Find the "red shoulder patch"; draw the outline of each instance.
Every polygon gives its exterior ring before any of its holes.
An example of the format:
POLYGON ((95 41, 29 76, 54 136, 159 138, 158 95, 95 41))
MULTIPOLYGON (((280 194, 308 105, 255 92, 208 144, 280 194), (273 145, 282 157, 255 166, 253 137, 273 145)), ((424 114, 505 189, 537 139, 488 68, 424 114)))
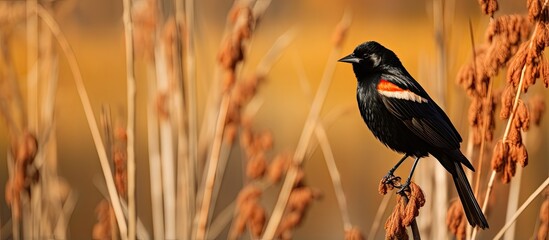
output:
POLYGON ((401 88, 387 80, 383 79, 381 79, 377 86, 377 90, 384 91, 394 92, 397 91, 405 91, 405 90, 401 88))

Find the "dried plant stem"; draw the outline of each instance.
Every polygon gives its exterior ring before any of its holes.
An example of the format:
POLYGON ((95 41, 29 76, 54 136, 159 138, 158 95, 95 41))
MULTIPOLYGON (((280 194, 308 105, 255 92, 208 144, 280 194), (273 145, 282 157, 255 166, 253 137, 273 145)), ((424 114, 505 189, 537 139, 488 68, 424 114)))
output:
POLYGON ((27 6, 27 15, 28 15, 26 28, 27 36, 27 65, 28 69, 27 80, 27 111, 28 121, 26 127, 31 131, 38 131, 38 58, 38 32, 37 13, 33 9, 37 8, 38 4, 38 0, 30 0, 26 2, 27 6))
POLYGON ((375 239, 376 236, 378 232, 381 221, 382 218, 389 204, 392 195, 388 194, 385 194, 380 205, 379 206, 377 211, 371 228, 367 239, 375 239))
POLYGON ((188 123, 187 130, 187 158, 184 164, 185 170, 184 174, 185 188, 184 212, 181 213, 185 222, 182 223, 183 238, 192 238, 192 225, 196 209, 196 192, 198 165, 198 122, 196 86, 196 74, 195 43, 194 18, 194 0, 184 0, 184 16, 182 16, 183 12, 181 7, 183 0, 176 0, 176 22, 179 30, 185 20, 185 31, 186 35, 183 39, 184 46, 185 72, 185 80, 183 81, 186 98, 187 119, 188 123))
POLYGON ((127 94, 127 123, 126 127, 127 141, 127 156, 128 206, 128 239, 132 240, 136 238, 136 210, 135 187, 135 120, 136 116, 135 112, 136 108, 136 83, 135 78, 134 55, 133 32, 133 26, 131 14, 132 5, 131 0, 123 0, 124 11, 123 12, 123 19, 125 32, 126 62, 127 94))
POLYGON ((500 230, 493 239, 500 239, 506 231, 516 220, 522 213, 533 201, 536 197, 542 193, 547 186, 549 186, 549 178, 545 178, 547 179, 534 191, 515 213, 512 218, 508 220, 504 226, 500 230))
POLYGON ((75 82, 76 87, 80 97, 87 120, 96 148, 101 165, 102 170, 104 175, 112 206, 114 211, 121 237, 123 239, 127 239, 127 227, 121 207, 119 198, 116 189, 109 164, 105 147, 103 144, 99 130, 83 80, 76 57, 70 45, 55 20, 48 11, 39 5, 35 5, 35 9, 37 14, 46 24, 49 28, 65 54, 75 82))
MULTIPOLYGON (((519 202, 519 198, 521 181, 522 178, 523 168, 518 167, 516 170, 515 176, 513 177, 513 181, 511 181, 509 189, 508 200, 506 212, 506 222, 514 221, 512 216, 516 213, 519 202)), ((512 224, 509 228, 506 235, 505 235, 504 239, 511 240, 515 239, 515 224, 512 224)), ((524 145, 525 143, 524 139, 523 141, 524 145)))
MULTIPOLYGON (((416 240, 421 240, 421 236, 419 230, 416 219, 414 218, 411 223, 410 226, 410 227, 412 231, 413 239, 416 240)), ((402 192, 401 195, 404 199, 405 203, 405 205, 407 205, 409 201, 409 199, 405 192, 402 192)))
POLYGON ((324 158, 331 178, 341 214, 344 227, 344 231, 349 231, 352 227, 349 215, 346 198, 342 186, 341 179, 334 157, 326 132, 322 124, 318 122, 315 132, 316 136, 318 139, 321 148, 324 154, 324 158))
MULTIPOLYGON (((478 195, 479 188, 480 182, 480 177, 483 169, 482 168, 485 150, 486 140, 486 134, 490 122, 485 120, 483 123, 481 134, 480 150, 477 162, 478 162, 476 174, 475 192, 474 190, 475 195, 478 195)), ((486 104, 483 108, 485 116, 485 119, 488 119, 488 115, 490 114, 490 110, 491 106, 492 102, 492 95, 493 81, 490 79, 489 81, 487 97, 484 100, 486 104)))
MULTIPOLYGON (((309 144, 316 125, 325 99, 330 85, 335 67, 336 61, 340 51, 339 46, 332 49, 317 92, 314 99, 299 141, 293 158, 293 165, 289 169, 287 173, 275 207, 267 225, 266 229, 262 238, 265 239, 273 239, 285 209, 291 190, 295 183, 297 176, 297 168, 295 165, 301 164, 307 152, 307 148, 309 144)), ((347 19, 348 15, 344 15, 344 19, 347 19)))
POLYGON ((220 154, 227 113, 230 100, 230 94, 224 94, 220 105, 220 109, 216 125, 215 134, 212 145, 212 152, 211 150, 204 186, 204 190, 200 210, 197 215, 197 226, 196 239, 202 240, 206 238, 206 229, 207 229, 210 205, 215 184, 217 169, 220 157, 220 154))
POLYGON ((159 147, 158 116, 155 107, 155 101, 156 85, 154 79, 154 74, 153 66, 149 66, 150 70, 148 71, 151 76, 148 77, 149 81, 148 86, 147 120, 149 163, 150 176, 151 194, 152 215, 153 225, 153 233, 154 239, 164 239, 164 218, 162 202, 163 202, 161 163, 161 159, 159 147))
MULTIPOLYGON (((160 152, 162 176, 164 208, 164 227, 166 239, 176 239, 176 215, 175 210, 176 206, 175 195, 175 155, 173 137, 174 130, 171 119, 169 119, 165 116, 159 116, 160 152)), ((157 81, 158 85, 157 92, 160 96, 168 93, 168 78, 166 74, 168 72, 165 60, 167 58, 163 54, 164 51, 162 47, 157 47, 156 51, 162 53, 157 53, 159 57, 156 58, 157 81)), ((166 106, 172 102, 166 99, 166 106)))
MULTIPOLYGON (((526 70, 526 62, 522 68, 520 77, 512 109, 510 113, 509 117, 504 133, 502 141, 504 143, 506 143, 517 109, 521 94, 523 91, 524 78, 526 70)), ((495 180, 496 171, 494 169, 491 174, 490 178, 486 192, 484 202, 482 207, 482 211, 486 213, 487 204, 490 196, 492 192, 493 181, 495 180)), ((533 32, 530 38, 528 48, 529 52, 533 46, 534 40, 538 29, 538 25, 536 24, 533 32)), ((472 236, 474 240, 478 231, 478 228, 474 228, 472 236)), ((545 0, 542 8, 545 8, 546 5, 549 0, 545 0)))

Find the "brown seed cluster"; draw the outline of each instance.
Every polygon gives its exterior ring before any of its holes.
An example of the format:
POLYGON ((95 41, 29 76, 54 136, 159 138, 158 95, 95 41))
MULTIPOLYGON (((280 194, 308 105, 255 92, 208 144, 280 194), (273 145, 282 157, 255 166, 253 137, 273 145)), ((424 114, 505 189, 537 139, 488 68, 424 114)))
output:
POLYGON ((231 236, 237 238, 243 234, 246 229, 247 225, 251 234, 255 239, 260 237, 266 222, 266 213, 265 209, 261 206, 260 202, 260 198, 262 194, 262 190, 255 186, 249 185, 240 191, 237 201, 237 206, 238 210, 231 236))
POLYGON ((225 121, 225 135, 224 139, 228 144, 232 144, 237 135, 238 130, 239 126, 250 127, 251 123, 251 118, 242 116, 244 108, 249 104, 252 99, 257 93, 259 86, 264 82, 265 76, 261 75, 255 74, 252 76, 237 82, 230 93, 231 95, 231 100, 228 107, 226 120, 225 121))
POLYGON ((450 206, 447 213, 446 223, 450 232, 459 240, 462 240, 466 238, 466 234, 467 220, 464 212, 463 207, 460 201, 454 200, 450 206))
POLYGON ((522 136, 522 131, 528 131, 530 119, 529 112, 526 106, 522 100, 519 100, 517 107, 515 118, 514 118, 510 127, 509 133, 505 142, 502 140, 498 141, 495 146, 492 158, 492 169, 498 172, 502 172, 502 181, 507 184, 515 174, 516 170, 516 165, 520 164, 521 167, 525 167, 528 163, 528 153, 526 148, 523 143, 522 136))
POLYGON ((349 228, 351 229, 345 231, 345 240, 363 240, 365 239, 360 230, 356 227, 349 228))
MULTIPOLYGON (((520 145, 509 143, 503 143, 501 140, 496 143, 492 159, 492 169, 496 171, 502 173, 501 178, 503 183, 508 183, 515 174, 516 172, 516 165, 520 164, 521 167, 525 167, 528 163, 528 153, 525 147, 522 143, 520 145)), ((520 138, 520 132, 511 131, 515 139, 520 138)))
POLYGON ((114 174, 115 185, 118 193, 122 198, 127 199, 127 148, 126 150, 127 142, 127 136, 126 129, 122 127, 116 127, 114 134, 114 145, 112 149, 113 152, 114 174))
POLYGON ((475 50, 473 61, 463 66, 459 71, 457 77, 457 81, 466 91, 471 100, 471 104, 469 110, 469 123, 472 127, 473 141, 476 145, 481 144, 483 133, 486 141, 491 141, 493 138, 493 134, 495 127, 494 113, 496 105, 496 94, 488 94, 490 83, 490 79, 496 76, 500 70, 506 66, 512 57, 517 51, 521 43, 528 38, 530 30, 530 25, 526 17, 518 15, 505 15, 493 20, 488 27, 486 31, 486 41, 475 50))
POLYGON ((247 177, 252 180, 256 180, 263 177, 267 169, 267 163, 266 152, 272 148, 273 144, 273 138, 271 132, 265 131, 258 133, 252 132, 251 127, 246 125, 242 129, 242 131, 240 139, 241 145, 245 151, 248 160, 247 164, 246 173, 247 177))
POLYGON ((220 50, 218 54, 218 61, 225 71, 225 75, 222 88, 224 93, 233 87, 236 79, 236 65, 244 59, 244 53, 243 48, 244 42, 250 38, 255 22, 254 17, 250 8, 246 6, 235 6, 231 11, 229 18, 234 27, 232 31, 222 41, 220 50))
MULTIPOLYGON (((510 123, 506 136, 496 144, 492 159, 492 169, 498 172, 502 172, 502 181, 507 184, 515 173, 517 164, 523 167, 528 164, 528 153, 522 141, 522 131, 527 131, 529 128, 531 113, 525 103, 520 99, 518 99, 517 93, 526 92, 530 86, 534 85, 537 78, 543 78, 547 87, 549 79, 549 65, 543 55, 543 51, 549 43, 549 30, 547 27, 547 6, 542 5, 541 2, 529 1, 528 4, 530 20, 534 21, 535 29, 529 42, 522 43, 519 50, 510 62, 507 74, 507 83, 502 94, 501 99, 502 107, 500 113, 500 117, 504 119, 509 119, 510 123)), ((533 114, 535 123, 539 123, 544 107, 540 100, 536 100, 535 105, 530 105, 536 110, 533 114)))
POLYGON ((284 215, 277 230, 277 238, 284 239, 292 239, 292 233, 295 228, 301 223, 305 215, 308 208, 313 201, 321 197, 321 193, 317 190, 309 187, 304 186, 303 182, 299 181, 296 186, 292 191, 289 198, 284 215))
POLYGON ((528 88, 536 83, 537 78, 543 79, 545 86, 548 87, 549 83, 549 64, 543 55, 543 51, 549 43, 549 31, 545 24, 538 23, 537 31, 530 48, 530 42, 523 43, 515 56, 510 63, 507 75, 507 81, 515 90, 518 86, 522 75, 523 80, 522 87, 522 92, 527 92, 528 88))
POLYGON ((494 13, 498 10, 498 4, 497 0, 479 0, 479 4, 481 5, 481 9, 483 13, 491 17, 493 17, 494 13))
MULTIPOLYGON (((271 162, 267 170, 267 177, 270 183, 278 183, 281 179, 284 173, 286 172, 292 161, 292 156, 290 153, 286 152, 281 152, 283 153, 280 153, 276 156, 274 158, 271 162)), ((302 179, 303 178, 303 174, 302 171, 299 177, 298 175, 298 179, 302 179)))
POLYGON ((116 236, 116 221, 113 210, 109 202, 104 199, 98 205, 95 210, 98 222, 93 226, 92 233, 92 239, 114 239, 111 237, 116 236))
POLYGON ((37 169, 32 166, 38 149, 38 143, 36 137, 27 131, 25 131, 16 139, 14 139, 11 149, 11 154, 14 160, 14 167, 13 176, 6 182, 5 196, 6 202, 11 208, 13 216, 18 221, 21 216, 21 195, 25 193, 30 195, 30 188, 31 184, 36 183, 39 179, 39 173, 37 169))
POLYGON ((426 200, 423 192, 418 185, 413 182, 411 182, 408 188, 401 194, 397 194, 397 203, 392 213, 387 220, 385 224, 386 235, 386 239, 408 239, 408 235, 406 231, 406 227, 411 225, 412 223, 419 214, 419 209, 424 206, 426 200))
POLYGON ((542 240, 543 239, 549 239, 549 188, 546 188, 545 191, 544 196, 545 194, 545 199, 542 204, 540 209, 540 213, 539 217, 540 221, 536 239, 542 240))
POLYGON ((542 0, 527 0, 527 6, 530 20, 532 21, 541 22, 545 22, 545 24, 548 20, 549 13, 549 9, 545 6, 544 5, 544 1, 542 0))

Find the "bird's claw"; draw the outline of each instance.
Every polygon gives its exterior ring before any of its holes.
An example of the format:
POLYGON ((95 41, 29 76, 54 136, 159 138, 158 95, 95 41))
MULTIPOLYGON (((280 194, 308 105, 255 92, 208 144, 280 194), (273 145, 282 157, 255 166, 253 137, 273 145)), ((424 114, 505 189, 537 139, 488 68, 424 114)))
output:
POLYGON ((395 176, 391 173, 388 173, 387 175, 383 177, 383 183, 385 184, 389 184, 394 186, 394 187, 398 186, 398 182, 400 182, 401 178, 402 177, 395 176))
POLYGON ((405 182, 405 183, 398 186, 395 186, 395 188, 399 188, 399 191, 398 189, 397 194, 402 194, 408 189, 409 189, 410 182, 409 180, 405 182))

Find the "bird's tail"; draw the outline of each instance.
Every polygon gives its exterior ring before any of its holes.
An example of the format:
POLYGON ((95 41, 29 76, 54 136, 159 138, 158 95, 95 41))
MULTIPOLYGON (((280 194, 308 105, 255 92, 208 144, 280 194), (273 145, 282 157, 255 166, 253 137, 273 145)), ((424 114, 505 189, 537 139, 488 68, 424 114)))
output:
POLYGON ((478 226, 483 229, 488 228, 488 223, 476 199, 460 162, 458 161, 454 161, 455 171, 451 173, 460 199, 463 206, 464 211, 469 222, 473 227, 478 226))

